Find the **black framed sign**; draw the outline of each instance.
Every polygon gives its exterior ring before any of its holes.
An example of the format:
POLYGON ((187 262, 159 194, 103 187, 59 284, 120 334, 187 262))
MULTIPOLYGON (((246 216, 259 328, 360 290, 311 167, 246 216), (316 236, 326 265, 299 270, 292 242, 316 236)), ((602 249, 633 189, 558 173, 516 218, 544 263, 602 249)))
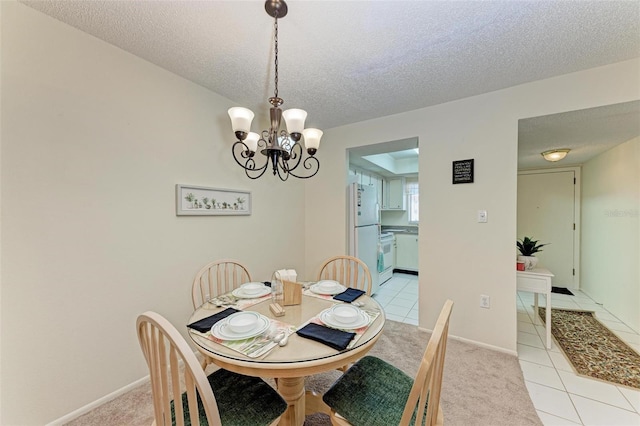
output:
POLYGON ((468 159, 466 160, 452 161, 452 184, 470 183, 474 183, 474 159, 468 159))

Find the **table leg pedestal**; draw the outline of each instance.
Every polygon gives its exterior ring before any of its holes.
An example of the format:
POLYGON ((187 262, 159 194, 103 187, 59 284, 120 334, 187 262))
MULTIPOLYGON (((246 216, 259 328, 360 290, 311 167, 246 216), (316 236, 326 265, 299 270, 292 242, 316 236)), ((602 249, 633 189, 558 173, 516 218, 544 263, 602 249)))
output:
POLYGON ((278 391, 283 398, 287 402, 288 406, 287 410, 282 415, 279 425, 286 426, 290 425, 301 426, 303 425, 305 418, 305 398, 304 377, 299 378, 278 378, 278 391))
POLYGON ((331 410, 329 406, 322 400, 322 395, 317 393, 314 391, 306 391, 305 406, 305 414, 308 415, 319 412, 329 415, 331 410))

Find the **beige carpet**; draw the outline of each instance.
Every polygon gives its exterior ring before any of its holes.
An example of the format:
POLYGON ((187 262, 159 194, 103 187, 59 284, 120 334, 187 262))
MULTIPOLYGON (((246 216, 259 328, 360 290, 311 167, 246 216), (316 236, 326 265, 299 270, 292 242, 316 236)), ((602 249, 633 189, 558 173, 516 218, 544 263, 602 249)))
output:
MULTIPOLYGON (((516 357, 449 339, 448 343, 441 403, 444 413, 445 425, 485 425, 489 426, 541 425, 525 386, 522 373, 516 357)), ((392 321, 388 321, 382 336, 370 353, 388 361, 412 376, 416 373, 430 333, 420 331, 417 327, 392 321)), ((150 387, 143 385, 69 423, 73 425, 91 426, 96 425, 150 425, 153 417, 150 387)), ((339 375, 338 370, 307 378, 307 389, 323 393, 339 375)), ((305 426, 330 425, 329 418, 321 413, 306 417, 305 426)))

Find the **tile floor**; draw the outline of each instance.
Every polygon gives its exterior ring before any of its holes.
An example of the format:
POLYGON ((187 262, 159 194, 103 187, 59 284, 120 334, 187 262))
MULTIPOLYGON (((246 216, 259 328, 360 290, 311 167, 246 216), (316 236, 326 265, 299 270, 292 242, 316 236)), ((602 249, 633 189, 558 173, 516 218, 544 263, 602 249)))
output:
POLYGON ((392 278, 383 284, 378 291, 373 297, 378 301, 384 309, 387 319, 411 324, 418 325, 418 277, 414 275, 398 273, 394 273, 392 278))
MULTIPOLYGON (((540 323, 533 325, 533 293, 518 292, 517 306, 518 330, 518 357, 529 393, 543 425, 595 425, 610 426, 617 425, 640 426, 640 391, 576 375, 562 352, 553 341, 549 351, 544 346, 545 330, 540 323)), ((388 319, 418 325, 418 276, 395 273, 393 278, 385 283, 374 297, 384 308, 388 319)), ((552 299, 552 306, 590 310, 595 311, 598 319, 636 350, 640 352, 640 334, 631 329, 585 294, 577 289, 574 296, 553 294, 552 299)), ((545 306, 544 296, 540 296, 539 305, 545 306)))

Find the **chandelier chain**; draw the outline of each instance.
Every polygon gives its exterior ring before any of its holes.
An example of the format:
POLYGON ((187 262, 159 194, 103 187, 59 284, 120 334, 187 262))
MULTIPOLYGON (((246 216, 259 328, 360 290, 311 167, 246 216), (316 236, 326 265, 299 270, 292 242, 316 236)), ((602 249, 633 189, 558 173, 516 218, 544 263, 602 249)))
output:
POLYGON ((276 10, 275 23, 274 21, 275 37, 275 57, 274 61, 275 69, 274 79, 275 83, 275 87, 274 94, 275 98, 278 98, 278 19, 277 12, 276 10))

